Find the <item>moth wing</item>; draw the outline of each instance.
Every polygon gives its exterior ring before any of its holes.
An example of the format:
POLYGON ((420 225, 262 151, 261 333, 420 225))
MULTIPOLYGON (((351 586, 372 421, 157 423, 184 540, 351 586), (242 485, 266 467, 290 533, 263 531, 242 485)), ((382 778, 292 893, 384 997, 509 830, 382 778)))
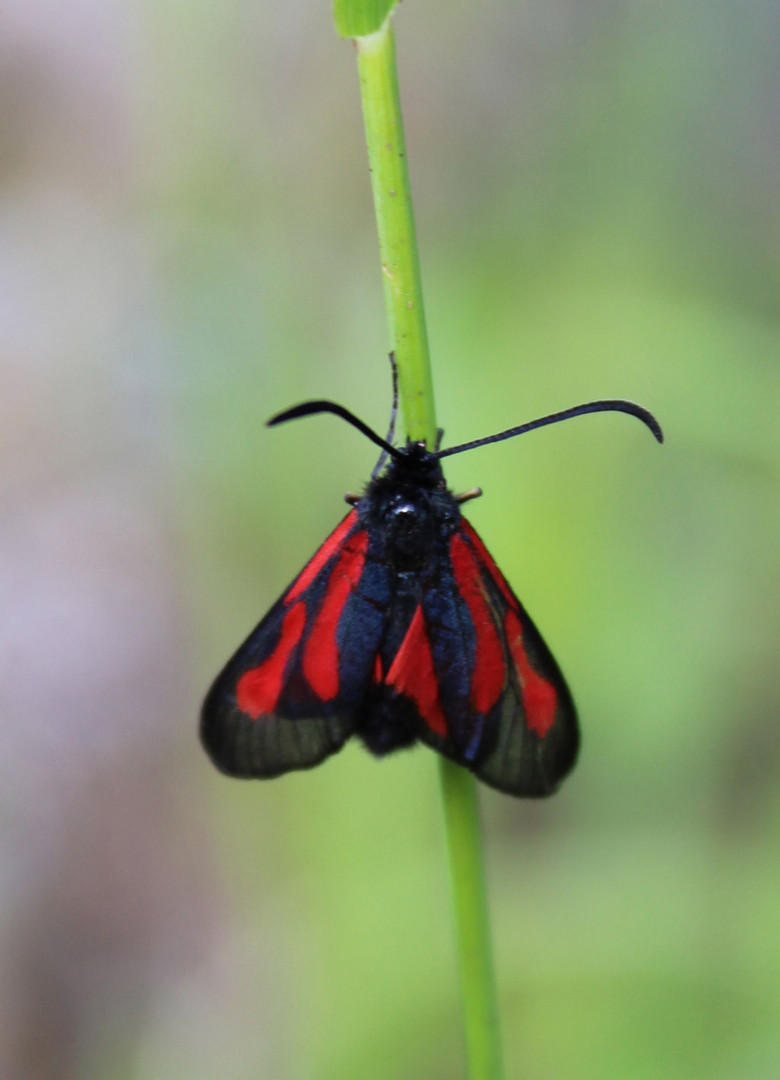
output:
POLYGON ((389 595, 389 575, 384 563, 371 558, 371 536, 359 523, 357 512, 353 509, 327 539, 284 594, 236 652, 212 685, 202 708, 200 734, 205 749, 217 768, 232 776, 270 778, 292 770, 310 768, 340 749, 355 729, 356 715, 365 697, 382 632, 389 595))
POLYGON ((460 529, 451 539, 450 546, 455 578, 476 630, 477 648, 471 693, 485 724, 471 767, 482 780, 503 791, 523 797, 551 795, 574 766, 579 748, 579 734, 576 712, 569 689, 556 662, 537 629, 472 526, 463 518, 460 529))
POLYGON ((530 619, 471 525, 464 519, 450 540, 447 556, 438 561, 435 575, 427 582, 404 637, 385 676, 386 692, 395 697, 395 707, 414 717, 417 736, 429 746, 473 771, 480 779, 503 792, 526 798, 551 794, 575 763, 579 739, 574 704, 559 668, 530 619))

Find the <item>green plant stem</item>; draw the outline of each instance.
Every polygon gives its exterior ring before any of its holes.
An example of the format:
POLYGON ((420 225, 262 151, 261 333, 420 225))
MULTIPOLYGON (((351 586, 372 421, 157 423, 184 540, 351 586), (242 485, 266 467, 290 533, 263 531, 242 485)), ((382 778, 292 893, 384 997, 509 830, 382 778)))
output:
POLYGON ((385 297, 391 340, 399 375, 399 389, 408 438, 434 444, 436 437, 436 423, 421 281, 401 113, 392 24, 389 18, 378 32, 356 39, 360 84, 370 171, 378 233, 385 297))
POLYGON ((500 1080, 504 1076, 497 1005, 476 786, 474 778, 467 770, 443 758, 440 762, 440 774, 448 847, 456 932, 470 1077, 474 1080, 500 1080))
MULTIPOLYGON (((378 32, 356 39, 363 111, 391 340, 398 368, 400 395, 409 438, 433 444, 436 437, 436 423, 419 265, 404 140, 392 26, 389 17, 378 32)), ((473 775, 459 766, 442 758, 440 773, 452 889, 470 1079, 475 1080, 501 1080, 503 1074, 476 790, 473 775)))

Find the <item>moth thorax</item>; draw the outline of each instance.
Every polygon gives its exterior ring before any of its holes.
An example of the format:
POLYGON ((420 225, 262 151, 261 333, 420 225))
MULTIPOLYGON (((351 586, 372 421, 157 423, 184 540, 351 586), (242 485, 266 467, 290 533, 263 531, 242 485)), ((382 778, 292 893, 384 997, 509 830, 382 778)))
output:
POLYGON ((387 503, 383 514, 388 545, 397 559, 402 563, 415 563, 430 551, 436 532, 434 515, 427 499, 419 493, 398 493, 387 503))

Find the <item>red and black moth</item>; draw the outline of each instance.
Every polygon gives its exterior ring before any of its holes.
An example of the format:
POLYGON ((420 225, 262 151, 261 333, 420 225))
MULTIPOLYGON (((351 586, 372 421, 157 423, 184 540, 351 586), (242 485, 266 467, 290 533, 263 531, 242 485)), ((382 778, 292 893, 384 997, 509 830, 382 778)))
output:
POLYGON ((386 441, 340 405, 326 401, 307 402, 274 416, 268 425, 327 411, 344 418, 382 448, 382 455, 362 497, 347 496, 352 508, 217 677, 202 706, 201 742, 215 765, 230 776, 268 778, 317 765, 355 735, 378 757, 420 741, 464 767, 495 789, 520 797, 547 796, 554 791, 576 762, 579 740, 575 707, 558 665, 485 546, 461 512, 460 503, 481 493, 477 489, 457 497, 446 488, 440 462, 444 457, 589 412, 620 411, 638 417, 661 443, 662 431, 649 411, 627 401, 607 400, 584 404, 467 444, 430 452, 422 442, 393 447, 393 423, 386 441))

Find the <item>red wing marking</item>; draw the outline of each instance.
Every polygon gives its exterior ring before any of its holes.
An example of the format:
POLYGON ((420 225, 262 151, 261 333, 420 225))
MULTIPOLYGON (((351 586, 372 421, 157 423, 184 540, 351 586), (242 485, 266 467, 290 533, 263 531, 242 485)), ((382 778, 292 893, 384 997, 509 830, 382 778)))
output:
POLYGON ((303 652, 303 674, 310 687, 322 701, 329 701, 336 697, 339 689, 339 657, 337 635, 340 617, 351 592, 355 589, 362 575, 368 541, 368 532, 361 530, 344 542, 340 555, 327 581, 327 589, 319 611, 316 615, 303 652))
POLYGON ((255 721, 260 715, 273 713, 282 690, 286 665, 290 656, 300 640, 305 626, 306 612, 303 603, 297 603, 285 614, 282 624, 280 638, 273 652, 260 665, 247 671, 239 678, 236 688, 236 700, 238 708, 255 721))
POLYGON ((492 579, 499 588, 510 607, 516 607, 516 600, 512 591, 503 575, 481 539, 467 520, 462 517, 461 522, 461 529, 467 536, 477 555, 485 566, 492 579))
POLYGON ((352 510, 324 542, 301 572, 286 594, 285 601, 289 603, 297 598, 308 588, 327 562, 337 551, 345 537, 355 524, 357 519, 357 511, 352 510))
POLYGON ((531 666, 523 644, 523 631, 517 601, 503 575, 469 522, 462 518, 462 528, 476 552, 477 559, 482 561, 484 568, 501 592, 509 607, 504 617, 504 631, 510 654, 518 676, 527 726, 543 739, 554 723, 558 697, 555 687, 531 666))
MULTIPOLYGON (((486 715, 499 699, 506 686, 506 664, 503 646, 496 625, 494 616, 488 603, 481 568, 474 553, 462 536, 455 532, 450 543, 450 551, 456 583, 463 599, 468 607, 474 629, 476 644, 471 686, 471 705, 478 714, 486 715)), ((490 559, 488 570, 494 565, 490 559)))
POLYGON ((504 625, 509 649, 519 677, 521 691, 527 726, 541 738, 545 737, 554 722, 557 705, 557 692, 554 686, 535 671, 529 661, 523 645, 521 623, 515 611, 511 609, 506 612, 504 625))
POLYGON ((405 636, 385 678, 385 683, 397 692, 406 696, 412 700, 423 720, 434 733, 443 737, 447 735, 447 723, 442 710, 436 676, 421 605, 418 605, 405 636))

